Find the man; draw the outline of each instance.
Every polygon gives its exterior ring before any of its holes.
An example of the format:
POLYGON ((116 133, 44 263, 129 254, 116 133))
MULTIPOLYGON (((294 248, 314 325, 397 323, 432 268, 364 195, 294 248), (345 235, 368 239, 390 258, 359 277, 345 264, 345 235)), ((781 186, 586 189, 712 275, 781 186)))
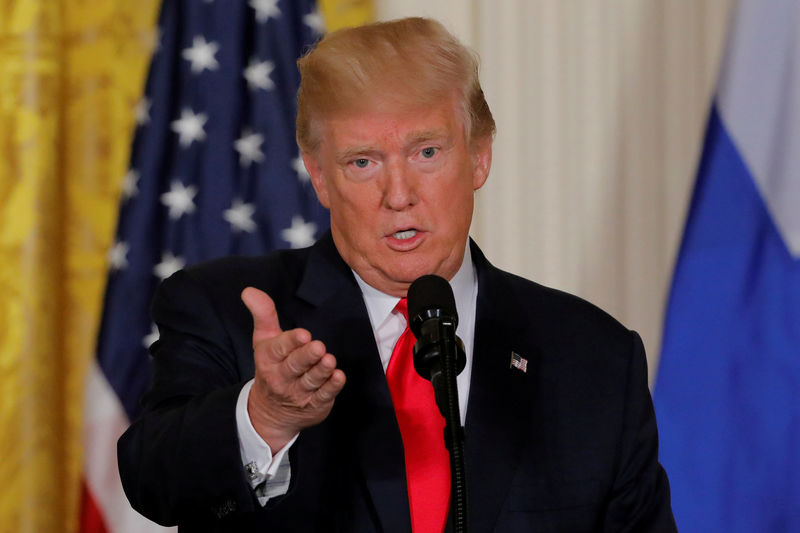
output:
MULTIPOLYGON (((301 71, 297 136, 318 199, 330 210, 331 232, 310 248, 250 259, 225 259, 176 273, 159 288, 153 307, 162 338, 153 346, 156 379, 145 400, 145 412, 119 441, 119 461, 125 490, 134 507, 160 524, 179 524, 184 531, 412 531, 442 531, 447 517, 449 466, 443 465, 441 435, 423 446, 407 431, 418 423, 403 410, 409 391, 392 383, 404 350, 392 351, 407 323, 398 302, 418 276, 434 273, 451 281, 460 318, 458 333, 467 348, 467 368, 458 378, 460 410, 465 423, 469 531, 674 531, 667 479, 657 460, 656 424, 646 383, 646 363, 639 337, 587 302, 494 269, 468 237, 474 194, 489 176, 494 123, 481 91, 474 57, 434 20, 406 19, 332 33, 298 63, 301 71)), ((412 396, 427 403, 431 385, 412 396)), ((418 435, 436 434, 436 420, 418 435)))

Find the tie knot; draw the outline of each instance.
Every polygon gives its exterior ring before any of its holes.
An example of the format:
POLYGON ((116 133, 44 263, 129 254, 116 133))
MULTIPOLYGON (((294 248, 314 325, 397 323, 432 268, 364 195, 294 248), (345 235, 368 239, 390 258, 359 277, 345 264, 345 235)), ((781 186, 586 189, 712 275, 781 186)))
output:
POLYGON ((405 318, 408 323, 408 309, 407 298, 401 298, 394 308, 394 310, 402 314, 405 318))

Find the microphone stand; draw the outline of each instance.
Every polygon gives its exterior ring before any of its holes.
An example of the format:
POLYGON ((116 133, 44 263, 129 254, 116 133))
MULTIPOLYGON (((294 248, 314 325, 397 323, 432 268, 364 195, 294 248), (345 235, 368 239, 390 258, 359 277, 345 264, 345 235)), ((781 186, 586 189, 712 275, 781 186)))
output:
POLYGON ((445 418, 444 439, 445 445, 449 452, 451 471, 451 511, 453 519, 454 533, 467 533, 467 502, 464 451, 464 432, 461 423, 456 377, 458 372, 456 366, 456 359, 458 347, 456 344, 455 325, 451 320, 440 320, 439 325, 439 338, 442 343, 442 373, 440 377, 444 379, 443 387, 435 387, 437 405, 445 418))

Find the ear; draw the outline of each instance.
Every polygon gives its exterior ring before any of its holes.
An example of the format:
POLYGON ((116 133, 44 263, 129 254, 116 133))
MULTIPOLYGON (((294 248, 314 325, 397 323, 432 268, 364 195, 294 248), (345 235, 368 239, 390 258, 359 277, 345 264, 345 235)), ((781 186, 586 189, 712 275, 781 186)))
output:
POLYGON ((302 157, 304 165, 310 176, 313 187, 320 202, 324 207, 329 208, 329 197, 318 156, 307 152, 302 152, 302 157))
POLYGON ((492 158, 492 148, 493 140, 491 136, 487 136, 480 139, 476 139, 472 144, 473 178, 473 189, 476 191, 482 187, 487 180, 491 166, 492 158))

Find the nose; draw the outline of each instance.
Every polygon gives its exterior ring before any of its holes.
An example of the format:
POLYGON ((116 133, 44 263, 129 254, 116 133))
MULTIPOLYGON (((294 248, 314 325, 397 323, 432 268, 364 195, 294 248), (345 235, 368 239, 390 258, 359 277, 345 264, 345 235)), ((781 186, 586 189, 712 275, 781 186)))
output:
POLYGON ((383 202, 385 207, 394 211, 401 211, 416 204, 418 200, 417 188, 418 184, 417 178, 404 162, 396 162, 387 165, 386 173, 384 178, 383 202))

